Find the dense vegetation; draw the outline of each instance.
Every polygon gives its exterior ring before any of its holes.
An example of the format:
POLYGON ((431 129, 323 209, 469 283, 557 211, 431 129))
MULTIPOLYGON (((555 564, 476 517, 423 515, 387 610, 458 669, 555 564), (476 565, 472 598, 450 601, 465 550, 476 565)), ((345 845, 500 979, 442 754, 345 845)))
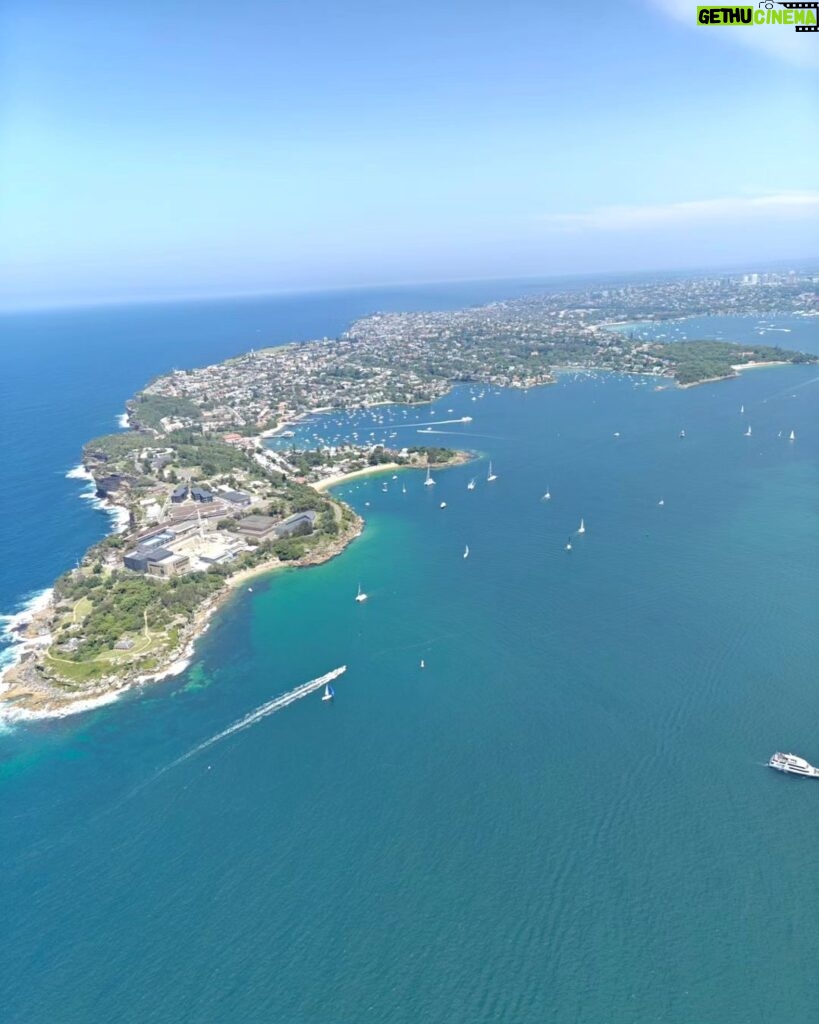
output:
POLYGON ((153 429, 160 429, 160 421, 166 417, 200 420, 202 414, 198 405, 186 397, 175 397, 141 392, 129 404, 129 412, 133 421, 142 427, 153 429))
MULTIPOLYGON (((228 474, 236 470, 247 469, 248 459, 246 454, 216 437, 202 434, 198 431, 192 429, 175 431, 167 435, 167 444, 175 450, 174 465, 181 468, 198 468, 204 477, 214 476, 218 474, 228 474)), ((259 468, 259 476, 264 475, 259 468)))
POLYGON ((114 461, 127 458, 135 451, 145 448, 147 441, 146 436, 135 432, 123 432, 115 434, 104 435, 93 439, 84 445, 84 461, 86 462, 92 459, 101 459, 107 461, 114 461))
POLYGON ((418 455, 425 456, 428 461, 431 465, 436 465, 445 464, 452 460, 456 453, 453 449, 444 447, 430 446, 415 446, 408 449, 410 455, 418 455))
POLYGON ((81 624, 82 639, 75 652, 65 656, 72 660, 81 661, 91 659, 104 650, 110 650, 125 634, 135 636, 144 631, 146 622, 150 631, 157 631, 176 621, 187 622, 201 603, 223 586, 222 574, 218 572, 194 573, 164 581, 124 571, 106 575, 100 573, 73 573, 62 576, 55 585, 55 594, 58 600, 76 601, 87 597, 91 607, 81 624))
POLYGON ((810 361, 812 357, 778 347, 761 345, 745 346, 719 341, 685 341, 653 344, 651 347, 661 358, 672 361, 676 379, 682 384, 692 383, 713 378, 732 375, 734 365, 757 361, 790 361, 795 362, 810 361))

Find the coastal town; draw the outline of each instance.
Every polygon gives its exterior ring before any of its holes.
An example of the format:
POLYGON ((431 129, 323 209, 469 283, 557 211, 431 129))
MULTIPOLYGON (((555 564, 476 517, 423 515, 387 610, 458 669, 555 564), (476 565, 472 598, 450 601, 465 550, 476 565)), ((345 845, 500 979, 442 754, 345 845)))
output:
POLYGON ((756 362, 810 361, 813 357, 765 344, 741 346, 715 340, 682 344, 640 340, 621 326, 635 322, 679 318, 704 312, 725 313, 819 312, 816 280, 791 274, 698 279, 542 294, 455 311, 374 314, 354 323, 339 337, 257 350, 219 364, 194 370, 179 370, 155 380, 128 406, 133 425, 165 430, 195 428, 207 433, 230 432, 232 441, 277 430, 311 412, 351 409, 379 404, 433 401, 459 382, 525 389, 553 382, 561 367, 578 367, 657 376, 687 384, 736 374, 736 366, 756 362))
POLYGON ((418 445, 340 439, 299 444, 294 426, 325 413, 370 410, 387 403, 423 403, 441 397, 457 384, 524 389, 552 383, 562 368, 573 367, 654 376, 668 385, 734 376, 743 365, 816 359, 773 346, 706 341, 682 344, 640 340, 622 324, 692 315, 706 308, 716 312, 781 311, 817 315, 817 281, 790 277, 747 275, 737 279, 708 279, 545 294, 449 312, 373 314, 352 324, 340 337, 260 349, 209 367, 174 371, 151 382, 127 403, 128 429, 87 442, 82 461, 100 500, 121 512, 124 527, 93 547, 55 583, 50 601, 20 630, 21 658, 6 674, 0 700, 24 712, 52 711, 111 694, 182 665, 215 608, 235 586, 276 567, 313 565, 338 555, 364 528, 361 517, 327 489, 359 473, 442 467, 469 460, 471 453, 418 445))

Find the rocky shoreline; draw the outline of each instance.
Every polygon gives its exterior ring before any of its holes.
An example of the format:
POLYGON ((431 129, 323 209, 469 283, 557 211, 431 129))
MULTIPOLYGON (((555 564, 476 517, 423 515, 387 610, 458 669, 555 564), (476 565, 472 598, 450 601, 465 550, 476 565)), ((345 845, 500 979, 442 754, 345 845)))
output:
POLYGON ((305 554, 300 560, 285 563, 275 557, 252 567, 241 569, 226 579, 223 587, 200 606, 189 623, 180 631, 178 643, 164 654, 156 668, 147 673, 133 666, 96 680, 90 684, 70 688, 43 677, 35 666, 42 663, 44 652, 51 638, 51 627, 55 612, 52 598, 46 606, 33 612, 27 622, 14 630, 23 649, 19 661, 5 670, 0 687, 0 719, 15 721, 67 716, 109 703, 135 687, 158 681, 180 673, 188 667, 197 641, 208 629, 212 616, 239 588, 250 580, 285 567, 307 567, 322 564, 340 555, 363 531, 364 520, 355 513, 350 528, 342 535, 305 554))

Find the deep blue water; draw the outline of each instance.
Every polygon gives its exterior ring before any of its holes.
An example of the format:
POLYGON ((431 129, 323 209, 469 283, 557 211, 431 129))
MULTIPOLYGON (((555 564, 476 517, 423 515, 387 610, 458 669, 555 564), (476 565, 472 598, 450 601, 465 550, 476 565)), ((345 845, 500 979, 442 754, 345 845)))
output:
MULTIPOLYGON (((187 674, 75 719, 19 726, 0 737, 3 889, 0 899, 0 1004, 9 1022, 368 1022, 569 1022, 814 1021, 819 998, 818 784, 779 776, 763 767, 773 749, 792 749, 819 763, 819 530, 819 375, 815 367, 784 367, 683 391, 616 376, 573 376, 529 394, 458 391, 426 409, 388 409, 309 425, 324 436, 374 430, 423 441, 412 424, 472 415, 429 439, 475 447, 481 460, 440 474, 433 489, 416 472, 352 482, 340 490, 368 519, 363 537, 327 566, 275 574, 235 595, 200 644, 187 674), (270 697, 347 663, 330 708, 314 695, 194 752, 270 697), (352 601, 359 581, 370 595, 363 607, 352 601), (484 480, 489 456, 499 479, 484 480)), ((64 432, 108 429, 128 394, 165 365, 210 361, 246 346, 257 325, 250 314, 234 350, 226 307, 192 325, 178 312, 176 348, 161 349, 162 311, 149 310, 153 350, 167 362, 139 374, 139 331, 117 351, 135 379, 115 393, 98 388, 120 376, 110 364, 71 384, 83 412, 66 399, 64 432), (207 323, 214 332, 204 347, 195 338, 207 323)), ((41 437, 23 508, 42 517, 27 541, 44 571, 28 588, 46 585, 77 542, 48 497, 49 486, 92 540, 104 527, 61 474, 77 459, 54 421, 23 434, 19 449, 41 437)), ((265 341, 336 329, 278 321, 269 309, 265 341)), ((34 327, 16 355, 33 366, 34 327)), ((28 563, 17 542, 6 553, 12 564, 28 563)), ((88 353, 106 350, 104 326, 88 353)))

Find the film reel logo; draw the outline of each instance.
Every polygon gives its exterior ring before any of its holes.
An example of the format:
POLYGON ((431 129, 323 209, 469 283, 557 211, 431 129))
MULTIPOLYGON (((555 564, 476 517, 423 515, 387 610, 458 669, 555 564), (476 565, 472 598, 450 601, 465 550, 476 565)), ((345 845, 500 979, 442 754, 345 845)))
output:
POLYGON ((762 0, 757 4, 758 8, 769 10, 773 10, 776 6, 791 10, 813 10, 815 24, 795 24, 795 32, 811 32, 816 33, 819 29, 819 0, 813 0, 813 2, 783 2, 780 0, 775 4, 769 0, 762 0))

